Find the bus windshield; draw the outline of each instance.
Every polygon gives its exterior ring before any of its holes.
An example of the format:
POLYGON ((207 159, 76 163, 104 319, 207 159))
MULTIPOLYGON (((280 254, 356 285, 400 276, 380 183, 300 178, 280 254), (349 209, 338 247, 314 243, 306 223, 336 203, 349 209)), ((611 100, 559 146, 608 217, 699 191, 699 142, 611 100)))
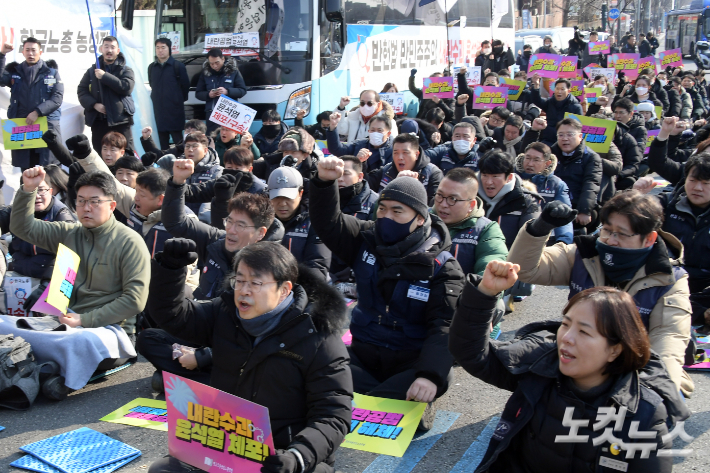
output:
POLYGON ((245 48, 234 51, 232 55, 252 59, 257 55, 257 50, 272 60, 302 60, 311 56, 311 10, 312 0, 160 0, 158 4, 160 32, 180 32, 180 45, 178 55, 202 55, 206 37, 210 35, 227 35, 235 33, 254 33, 254 37, 258 34, 258 44, 255 39, 245 48))

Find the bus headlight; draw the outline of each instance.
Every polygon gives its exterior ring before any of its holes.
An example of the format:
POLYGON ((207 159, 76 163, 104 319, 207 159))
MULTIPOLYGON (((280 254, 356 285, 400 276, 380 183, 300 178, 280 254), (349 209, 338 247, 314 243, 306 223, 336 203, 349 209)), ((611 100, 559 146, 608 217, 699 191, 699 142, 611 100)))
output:
POLYGON ((292 119, 296 118, 297 112, 299 110, 305 110, 307 116, 310 112, 311 100, 311 85, 294 91, 289 97, 285 113, 284 119, 292 119))

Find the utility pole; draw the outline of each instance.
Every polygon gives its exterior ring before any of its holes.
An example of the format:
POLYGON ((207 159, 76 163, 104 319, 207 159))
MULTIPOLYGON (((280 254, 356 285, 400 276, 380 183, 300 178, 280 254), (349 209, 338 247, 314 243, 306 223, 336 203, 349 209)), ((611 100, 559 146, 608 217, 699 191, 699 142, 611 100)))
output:
POLYGON ((547 14, 546 12, 547 0, 543 0, 543 28, 547 28, 547 14))

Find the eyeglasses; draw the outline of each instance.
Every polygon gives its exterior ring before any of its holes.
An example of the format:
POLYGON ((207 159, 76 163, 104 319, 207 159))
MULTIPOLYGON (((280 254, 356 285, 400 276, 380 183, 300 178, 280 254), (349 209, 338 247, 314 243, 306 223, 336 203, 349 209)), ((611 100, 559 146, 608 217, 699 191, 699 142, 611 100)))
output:
POLYGON ((262 286, 270 284, 279 284, 275 281, 270 282, 248 281, 239 279, 235 276, 228 279, 229 280, 230 287, 236 291, 240 291, 245 286, 251 294, 258 294, 261 290, 262 286))
POLYGON ((184 147, 185 150, 196 150, 200 148, 201 144, 197 143, 195 144, 191 144, 193 145, 186 144, 184 147))
POLYGON ((224 229, 228 229, 232 227, 236 227, 237 232, 241 232, 243 231, 247 228, 255 228, 255 225, 247 225, 242 222, 238 222, 233 220, 229 217, 223 219, 224 229))
POLYGON ((491 115, 489 118, 489 122, 492 124, 496 123, 496 124, 505 122, 506 121, 494 115, 491 115))
POLYGON ((91 209, 98 207, 99 204, 103 202, 109 202, 113 201, 109 199, 104 200, 98 199, 90 199, 86 200, 86 199, 77 198, 76 203, 76 207, 78 208, 82 208, 88 203, 91 209))
POLYGON ((370 101, 366 102, 364 101, 360 101, 360 106, 363 107, 366 105, 370 106, 374 106, 376 102, 370 101))
POLYGON ((470 201, 474 199, 457 199, 451 196, 445 197, 442 195, 436 192, 435 196, 435 200, 437 203, 441 203, 445 200, 447 204, 447 205, 452 206, 456 205, 459 202, 466 201, 470 201))
POLYGON ((557 137, 560 138, 572 138, 578 135, 578 133, 570 132, 566 132, 568 133, 557 133, 557 137))
POLYGON ((635 236, 639 235, 639 233, 635 233, 630 235, 620 232, 613 232, 603 227, 599 230, 599 238, 605 240, 613 236, 616 240, 620 241, 624 241, 629 239, 635 236))
POLYGON ((37 194, 40 195, 44 195, 52 190, 51 188, 38 188, 37 190, 37 194))
POLYGON ((545 159, 537 158, 533 158, 525 156, 524 158, 524 162, 525 161, 536 164, 544 163, 545 161, 545 159))

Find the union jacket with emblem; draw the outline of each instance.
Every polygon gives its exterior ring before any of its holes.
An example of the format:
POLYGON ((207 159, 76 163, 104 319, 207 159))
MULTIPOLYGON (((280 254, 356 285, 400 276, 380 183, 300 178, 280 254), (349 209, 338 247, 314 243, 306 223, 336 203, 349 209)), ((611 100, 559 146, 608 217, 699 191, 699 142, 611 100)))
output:
MULTIPOLYGON (((684 356, 690 338, 691 308, 687 275, 680 266, 683 256, 683 248, 680 242, 672 235, 659 230, 659 235, 646 263, 622 289, 634 298, 648 331, 652 349, 658 353, 663 360, 673 381, 680 388, 683 375, 684 356)), ((570 296, 590 287, 613 285, 606 278, 595 245, 598 235, 576 236, 572 245, 559 243, 546 248, 547 236, 534 237, 527 232, 527 224, 520 231, 508 255, 508 261, 520 265, 519 280, 528 283, 555 286, 570 285, 570 296)))
POLYGON ((64 85, 60 77, 54 61, 46 62, 40 59, 39 69, 32 84, 25 84, 26 80, 23 75, 21 64, 14 62, 5 66, 6 58, 5 54, 0 54, 0 86, 10 87, 11 91, 10 104, 7 111, 7 117, 11 119, 18 118, 24 118, 33 111, 37 112, 40 117, 47 117, 48 121, 58 122, 61 117, 60 109, 63 99, 64 85))
POLYGON ((451 326, 449 347, 455 359, 471 375, 491 385, 512 392, 501 415, 485 454, 475 473, 580 472, 607 473, 614 471, 625 471, 631 473, 671 473, 673 464, 673 456, 657 456, 657 450, 673 448, 673 440, 662 440, 678 423, 691 415, 658 355, 653 351, 650 360, 642 370, 610 376, 607 389, 604 385, 590 396, 579 396, 570 379, 560 373, 556 333, 561 323, 553 321, 533 323, 521 328, 512 340, 502 342, 490 339, 490 324, 495 312, 497 297, 485 295, 478 290, 481 277, 469 274, 451 326), (648 459, 640 459, 640 452, 627 461, 625 450, 616 455, 611 442, 607 440, 594 447, 593 442, 602 432, 593 430, 593 425, 598 419, 598 407, 611 407, 616 414, 620 408, 627 408, 619 429, 614 425, 613 437, 629 444, 651 443, 654 448, 648 459), (565 412, 571 408, 574 418, 588 420, 589 424, 579 427, 578 435, 587 436, 580 442, 556 442, 557 435, 571 435, 570 427, 564 422, 565 412), (653 440, 630 435, 634 421, 638 432, 652 432, 653 440))

